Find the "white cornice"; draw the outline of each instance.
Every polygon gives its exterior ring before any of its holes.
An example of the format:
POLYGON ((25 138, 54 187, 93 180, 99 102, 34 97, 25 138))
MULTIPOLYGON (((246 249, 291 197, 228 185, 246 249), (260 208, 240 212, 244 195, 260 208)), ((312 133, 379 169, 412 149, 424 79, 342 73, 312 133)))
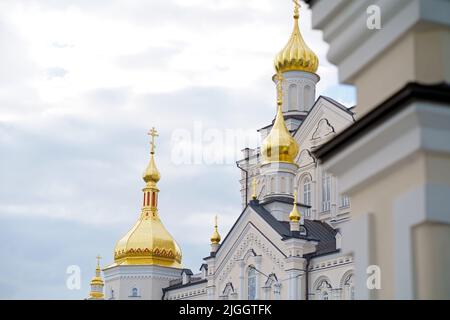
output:
POLYGON ((409 30, 422 21, 446 25, 450 25, 447 12, 450 12, 450 2, 441 0, 360 0, 356 1, 344 0, 320 0, 312 8, 313 28, 323 30, 323 39, 331 45, 327 56, 328 60, 339 67, 339 77, 341 82, 349 82, 351 78, 409 30), (370 5, 378 5, 381 10, 381 16, 382 30, 369 30, 366 25, 368 15, 366 11, 370 5))

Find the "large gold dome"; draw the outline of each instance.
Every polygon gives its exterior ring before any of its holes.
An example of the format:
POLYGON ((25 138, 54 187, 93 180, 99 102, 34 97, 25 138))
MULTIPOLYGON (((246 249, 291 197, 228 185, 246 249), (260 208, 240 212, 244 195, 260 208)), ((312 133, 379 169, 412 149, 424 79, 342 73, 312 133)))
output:
POLYGON ((116 264, 120 265, 125 264, 156 265, 172 267, 181 267, 182 252, 174 239, 164 227, 158 215, 153 216, 142 216, 128 233, 123 238, 118 241, 114 251, 114 257, 116 264))
POLYGON ((156 185, 160 178, 160 174, 156 166, 154 158, 154 138, 158 135, 154 128, 148 133, 152 136, 151 149, 151 157, 148 165, 143 175, 143 180, 147 183, 143 190, 144 196, 141 214, 138 220, 128 233, 117 242, 114 251, 114 260, 117 265, 157 265, 177 268, 181 268, 181 264, 182 254, 180 248, 175 240, 163 225, 158 213, 158 198, 159 190, 156 185))
POLYGON ((303 71, 313 73, 317 71, 319 63, 318 57, 306 44, 300 32, 298 21, 299 17, 299 12, 298 7, 296 4, 294 16, 294 28, 290 38, 286 45, 277 55, 274 62, 274 65, 277 72, 296 71, 303 71))
POLYGON ((285 123, 281 108, 281 105, 278 105, 278 109, 275 121, 273 126, 268 136, 264 140, 261 149, 263 159, 263 163, 276 162, 280 162, 295 163, 295 158, 299 151, 299 147, 297 143, 288 130, 285 123))

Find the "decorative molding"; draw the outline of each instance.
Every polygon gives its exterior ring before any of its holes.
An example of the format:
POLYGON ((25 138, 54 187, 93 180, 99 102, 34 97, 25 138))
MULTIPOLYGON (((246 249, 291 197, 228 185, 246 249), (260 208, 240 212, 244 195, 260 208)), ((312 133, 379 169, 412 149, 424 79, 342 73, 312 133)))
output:
POLYGON ((315 131, 314 132, 312 136, 312 140, 322 139, 331 134, 335 133, 335 130, 333 126, 329 123, 328 119, 324 118, 322 118, 318 123, 315 131))
POLYGON ((283 257, 278 253, 271 249, 273 245, 264 238, 259 236, 251 230, 245 237, 236 250, 233 256, 226 265, 223 269, 218 278, 218 281, 222 281, 227 278, 229 274, 238 261, 246 259, 251 249, 255 255, 256 254, 253 250, 254 247, 258 247, 265 256, 271 258, 269 259, 283 271, 284 266, 283 257))
POLYGON ((311 164, 315 164, 316 162, 315 158, 313 157, 311 153, 308 149, 305 149, 300 152, 300 154, 298 160, 299 167, 302 168, 307 166, 311 164))

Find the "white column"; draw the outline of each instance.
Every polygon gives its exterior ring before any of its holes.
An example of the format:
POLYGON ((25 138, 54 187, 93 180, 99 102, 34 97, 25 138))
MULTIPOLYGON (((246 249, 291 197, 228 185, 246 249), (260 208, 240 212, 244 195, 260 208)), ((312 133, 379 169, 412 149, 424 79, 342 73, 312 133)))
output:
POLYGON ((299 291, 299 279, 298 274, 299 276, 299 271, 297 270, 291 270, 288 272, 289 280, 289 300, 297 300, 299 299, 298 295, 299 291))

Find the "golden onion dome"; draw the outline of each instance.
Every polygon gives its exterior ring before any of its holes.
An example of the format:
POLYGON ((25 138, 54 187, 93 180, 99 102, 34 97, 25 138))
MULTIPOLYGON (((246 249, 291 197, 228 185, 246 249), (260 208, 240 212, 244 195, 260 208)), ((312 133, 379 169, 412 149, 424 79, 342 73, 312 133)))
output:
POLYGON ((174 239, 166 229, 162 223, 158 215, 152 216, 141 215, 140 219, 136 223, 128 233, 121 239, 117 242, 114 252, 114 257, 116 264, 123 265, 156 265, 180 268, 181 266, 182 253, 180 248, 174 239))
POLYGON ((306 44, 300 32, 298 21, 299 17, 299 6, 296 2, 294 13, 294 26, 293 31, 289 40, 285 47, 277 54, 274 63, 275 68, 277 72, 296 71, 303 71, 313 73, 317 71, 319 63, 318 57, 306 44))
POLYGON ((293 208, 289 215, 289 217, 290 221, 295 222, 296 222, 300 221, 301 217, 301 215, 298 210, 297 205, 297 192, 294 192, 294 201, 293 208))
POLYGON ((279 104, 277 113, 275 121, 273 126, 268 136, 264 140, 261 149, 263 159, 263 163, 280 162, 295 163, 295 158, 299 151, 299 147, 297 143, 288 130, 285 123, 281 108, 281 104, 279 104))
POLYGON ((143 174, 143 179, 146 183, 151 182, 157 183, 160 179, 160 174, 156 166, 154 158, 154 152, 152 152, 151 155, 150 161, 148 165, 143 174))
POLYGON ((221 240, 221 237, 219 233, 218 233, 217 216, 215 218, 215 222, 214 229, 213 233, 210 239, 211 243, 214 244, 219 244, 221 240))
POLYGON ((144 197, 141 214, 138 220, 125 236, 117 242, 114 251, 114 260, 117 265, 156 265, 179 268, 181 267, 182 252, 180 248, 174 239, 164 226, 159 216, 157 207, 159 190, 156 185, 160 178, 160 175, 155 163, 154 156, 154 138, 158 135, 154 128, 148 134, 152 136, 151 149, 151 159, 143 175, 146 185, 143 189, 144 197))

